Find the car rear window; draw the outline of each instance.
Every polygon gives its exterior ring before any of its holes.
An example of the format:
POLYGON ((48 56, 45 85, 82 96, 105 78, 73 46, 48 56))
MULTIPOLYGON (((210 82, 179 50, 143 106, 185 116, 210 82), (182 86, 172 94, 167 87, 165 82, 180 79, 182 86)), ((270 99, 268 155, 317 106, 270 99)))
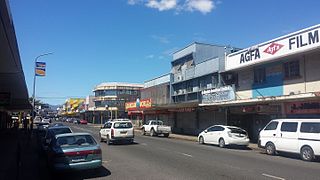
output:
POLYGON ((54 129, 50 129, 51 132, 55 135, 61 134, 72 133, 70 129, 68 128, 58 128, 54 129))
POLYGON ((239 128, 230 128, 229 126, 229 128, 231 131, 231 133, 240 134, 248 135, 246 134, 248 133, 244 130, 239 128))
POLYGON ((130 122, 116 122, 114 125, 115 130, 116 129, 119 129, 132 128, 132 123, 130 122))
POLYGON ((88 135, 76 135, 74 136, 69 136, 61 137, 57 138, 56 142, 56 146, 60 147, 77 146, 81 146, 96 145, 96 143, 92 136, 88 135))

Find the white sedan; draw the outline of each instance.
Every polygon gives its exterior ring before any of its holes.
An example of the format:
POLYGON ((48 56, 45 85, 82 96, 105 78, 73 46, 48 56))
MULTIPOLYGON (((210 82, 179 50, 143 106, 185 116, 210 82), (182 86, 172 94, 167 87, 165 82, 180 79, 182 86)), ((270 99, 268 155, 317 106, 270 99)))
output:
POLYGON ((238 127, 230 126, 219 125, 215 125, 208 128, 201 132, 198 136, 198 140, 199 144, 209 144, 220 145, 218 146, 222 148, 227 145, 231 145, 248 146, 249 142, 249 140, 248 135, 246 131, 238 127))

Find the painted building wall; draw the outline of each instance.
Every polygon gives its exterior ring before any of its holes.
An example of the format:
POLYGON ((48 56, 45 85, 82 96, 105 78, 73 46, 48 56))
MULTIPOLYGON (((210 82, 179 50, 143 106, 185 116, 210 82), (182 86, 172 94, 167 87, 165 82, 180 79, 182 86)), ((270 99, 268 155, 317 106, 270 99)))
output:
POLYGON ((258 84, 254 83, 252 85, 252 97, 255 98, 263 96, 263 97, 274 96, 281 96, 283 93, 283 78, 282 67, 281 63, 273 63, 268 65, 258 66, 259 67, 265 67, 266 69, 266 81, 262 83, 258 84))
POLYGON ((320 90, 320 52, 316 52, 318 53, 313 53, 305 56, 306 58, 306 70, 307 68, 306 75, 306 91, 309 92, 319 92, 320 90))

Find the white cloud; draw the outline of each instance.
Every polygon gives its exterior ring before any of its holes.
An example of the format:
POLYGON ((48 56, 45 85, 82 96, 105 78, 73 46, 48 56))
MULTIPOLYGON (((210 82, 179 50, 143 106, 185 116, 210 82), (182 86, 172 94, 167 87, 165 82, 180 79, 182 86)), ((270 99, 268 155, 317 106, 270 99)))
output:
POLYGON ((222 1, 220 0, 127 0, 128 4, 133 5, 142 4, 146 6, 147 7, 156 9, 160 11, 173 10, 174 10, 176 14, 179 14, 184 11, 193 12, 198 11, 204 14, 210 13, 210 12, 217 7, 215 6, 222 3, 222 1))
POLYGON ((133 5, 137 4, 142 2, 144 0, 128 0, 128 4, 133 5))
POLYGON ((146 6, 152 8, 158 9, 160 11, 168 10, 176 8, 177 4, 177 0, 149 0, 147 4, 146 2, 146 6))
POLYGON ((151 37, 156 40, 157 40, 162 43, 165 44, 169 44, 170 42, 168 38, 169 37, 162 36, 152 35, 151 37))
POLYGON ((148 59, 152 59, 156 56, 152 54, 148 55, 145 57, 148 59))
POLYGON ((200 13, 206 14, 212 11, 215 7, 215 5, 213 1, 211 0, 187 0, 185 5, 187 10, 192 12, 193 11, 197 11, 195 10, 202 12, 200 13))

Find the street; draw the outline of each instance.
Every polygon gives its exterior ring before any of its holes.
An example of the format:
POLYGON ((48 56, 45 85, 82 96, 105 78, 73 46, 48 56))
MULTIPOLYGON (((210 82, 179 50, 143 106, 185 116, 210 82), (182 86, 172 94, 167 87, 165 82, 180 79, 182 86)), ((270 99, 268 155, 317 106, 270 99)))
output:
MULTIPOLYGON (((200 145, 195 142, 159 137, 142 136, 136 132, 135 144, 116 144, 108 145, 104 142, 100 143, 103 155, 103 163, 104 167, 96 171, 88 171, 60 174, 59 176, 69 179, 319 179, 318 175, 320 168, 320 162, 305 162, 301 160, 296 156, 291 155, 269 156, 258 150, 230 148, 228 149, 222 149, 218 147, 209 145, 200 145)), ((87 132, 92 133, 96 140, 99 141, 99 125, 81 125, 67 124, 75 132, 87 132)))

